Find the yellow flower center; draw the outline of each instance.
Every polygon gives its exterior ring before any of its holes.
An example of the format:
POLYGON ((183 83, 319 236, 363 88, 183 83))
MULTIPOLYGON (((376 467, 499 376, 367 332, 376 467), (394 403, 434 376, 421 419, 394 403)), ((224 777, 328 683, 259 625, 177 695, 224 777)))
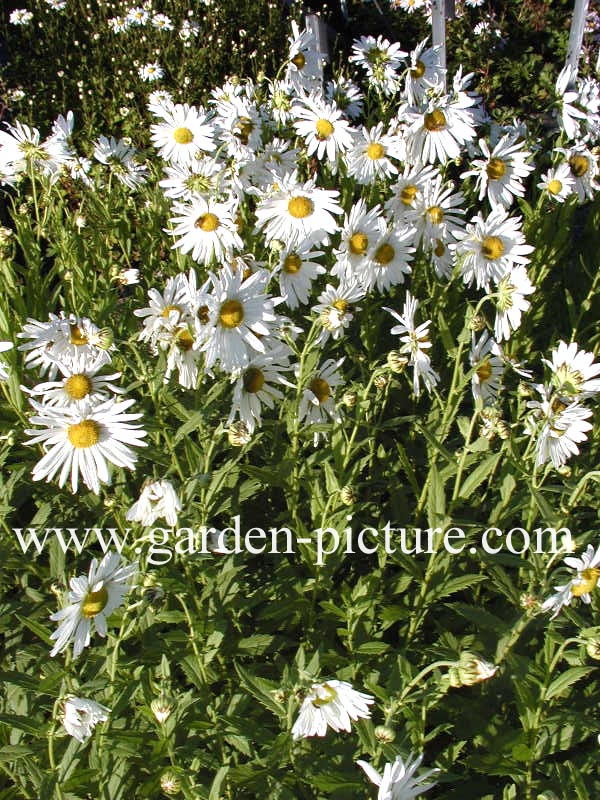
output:
POLYGON ((349 307, 348 302, 342 298, 338 298, 333 302, 332 306, 342 315, 346 313, 349 307))
POLYGON ((498 180, 505 174, 506 170, 506 163, 502 160, 498 158, 491 158, 489 162, 486 167, 486 171, 488 176, 490 180, 498 180))
POLYGON ((161 315, 163 317, 167 319, 172 312, 176 312, 180 315, 182 315, 183 311, 181 307, 177 305, 167 305, 161 315))
POLYGON ((83 449, 91 447, 99 441, 100 435, 100 426, 96 421, 87 419, 69 426, 67 430, 68 439, 73 446, 78 449, 83 449))
POLYGON ((173 138, 177 144, 188 144, 192 142, 194 137, 192 132, 189 128, 183 127, 177 127, 173 132, 173 138))
POLYGON ((476 373, 479 379, 480 383, 484 383, 488 381, 492 374, 492 369, 491 364, 489 359, 485 359, 477 368, 476 373))
POLYGON ((312 701, 312 705, 318 708, 328 704, 334 700, 337 696, 337 692, 331 687, 327 684, 324 684, 320 689, 319 695, 312 701))
POLYGON ((446 251, 446 248, 442 240, 438 239, 436 239, 436 245, 434 249, 434 254, 438 257, 442 257, 446 251))
POLYGON ((439 206, 433 206, 428 208, 426 212, 430 218, 433 224, 438 225, 442 223, 444 216, 443 209, 439 206))
POLYGON ((322 404, 330 397, 331 391, 329 383, 324 379, 316 376, 311 382, 309 388, 315 396, 320 404, 322 404))
POLYGON ((109 597, 108 591, 104 585, 100 589, 94 592, 88 592, 85 597, 81 606, 81 613, 86 618, 91 618, 99 614, 107 605, 109 597))
POLYGON ((195 227, 200 229, 205 232, 212 232, 216 230, 219 226, 219 218, 214 214, 209 212, 205 214, 200 216, 195 222, 195 227))
POLYGON ((194 339, 193 337, 187 328, 182 328, 177 332, 175 341, 177 346, 180 351, 185 352, 192 350, 194 343, 194 339))
POLYGON ((77 325, 71 323, 70 328, 70 338, 71 344, 78 346, 82 346, 88 344, 89 340, 86 334, 83 333, 77 325))
POLYGON ((334 127, 330 121, 322 118, 317 120, 315 125, 317 134, 317 138, 324 140, 328 138, 334 131, 334 127))
POLYGON ((309 216, 313 213, 314 207, 311 200, 302 196, 291 197, 288 203, 288 212, 292 217, 300 219, 309 216))
POLYGON ((245 391, 249 393, 256 393, 263 388, 265 381, 264 373, 259 369, 255 367, 251 367, 245 371, 243 378, 243 386, 245 391))
POLYGON ((71 375, 64 383, 64 389, 71 399, 76 400, 82 399, 91 393, 93 385, 91 380, 85 373, 71 375))
POLYGON ((294 253, 290 253, 285 257, 283 264, 283 271, 289 274, 296 274, 301 270, 302 260, 300 256, 294 253))
POLYGON ((383 267, 390 263, 393 259, 395 255, 395 251, 393 247, 388 243, 384 243, 377 248, 374 255, 374 260, 383 267))
POLYGON ((360 231, 352 235, 349 240, 349 249, 352 254, 357 255, 364 256, 368 248, 368 236, 360 231))
POLYGON ((576 597, 580 597, 584 594, 586 594, 593 590, 596 586, 600 575, 600 569, 593 567, 595 568, 586 568, 579 574, 580 582, 572 586, 571 591, 572 595, 576 597))
POLYGON ((573 155, 569 160, 569 164, 571 168, 572 173, 577 177, 581 177, 586 174, 589 166, 589 160, 586 156, 580 155, 573 155))
POLYGON ((295 65, 299 71, 300 70, 303 69, 306 63, 306 59, 303 53, 298 53, 291 59, 291 63, 295 65))
POLYGON ((502 240, 496 236, 489 236, 482 241, 481 248, 482 255, 489 260, 495 260, 501 257, 504 252, 504 246, 502 240))
POLYGON ((409 206, 411 205, 418 192, 418 189, 416 185, 408 185, 401 190, 400 197, 401 201, 404 205, 409 206))
POLYGON ((550 181, 547 186, 547 189, 550 194, 557 195, 561 192, 563 185, 561 181, 555 178, 550 181))
POLYGON ((248 144, 249 137, 253 130, 255 126, 250 118, 245 116, 239 118, 237 125, 238 133, 238 137, 244 145, 248 144))
POLYGON ((220 321, 223 327, 230 329, 237 327, 244 321, 244 312, 243 305, 237 300, 230 299, 225 301, 221 306, 219 316, 220 321))
POLYGON ((446 125, 446 118, 444 113, 441 110, 437 109, 432 112, 424 114, 424 127, 431 132, 437 132, 445 129, 446 125))
POLYGON ((425 64, 419 59, 416 63, 415 67, 409 71, 412 78, 416 80, 421 78, 424 74, 426 70, 425 64))
POLYGON ((378 160, 384 157, 385 153, 385 148, 380 143, 376 142, 371 142, 368 146, 366 150, 366 154, 369 159, 374 160, 378 160))

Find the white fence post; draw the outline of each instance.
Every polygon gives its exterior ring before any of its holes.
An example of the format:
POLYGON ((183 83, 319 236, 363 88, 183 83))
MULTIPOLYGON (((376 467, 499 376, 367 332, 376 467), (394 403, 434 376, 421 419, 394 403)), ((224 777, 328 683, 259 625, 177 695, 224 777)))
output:
POLYGON ((571 80, 569 86, 571 89, 574 85, 577 74, 578 63, 581 53, 585 23, 589 4, 589 0, 575 0, 575 5, 571 24, 567 54, 565 65, 571 67, 571 80))
POLYGON ((444 90, 446 89, 446 55, 445 36, 446 0, 432 0, 431 6, 432 18, 432 35, 433 45, 436 50, 437 65, 442 69, 444 90))

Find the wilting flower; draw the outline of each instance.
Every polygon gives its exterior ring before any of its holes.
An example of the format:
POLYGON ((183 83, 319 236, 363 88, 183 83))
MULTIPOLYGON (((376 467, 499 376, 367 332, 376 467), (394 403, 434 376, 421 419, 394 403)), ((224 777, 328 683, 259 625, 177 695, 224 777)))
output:
POLYGON ((164 518, 168 525, 173 526, 177 525, 177 516, 182 507, 181 502, 172 484, 165 480, 160 480, 145 485, 138 500, 133 504, 125 516, 128 521, 137 521, 146 526, 153 525, 158 518, 164 518))
POLYGON ((484 660, 477 655, 468 651, 464 651, 457 662, 449 668, 448 679, 451 686, 457 688, 463 686, 471 686, 489 679, 494 676, 497 671, 498 667, 484 660))
POLYGON ((386 763, 382 774, 380 774, 367 762, 360 760, 356 762, 364 771, 371 782, 379 787, 378 800, 413 800, 436 785, 435 781, 426 783, 427 779, 439 771, 438 769, 430 769, 420 775, 414 776, 423 759, 423 754, 415 758, 410 754, 405 762, 399 754, 393 763, 386 763))
POLYGON ((110 709, 92 700, 72 696, 68 696, 64 704, 63 719, 63 725, 68 734, 83 744, 92 734, 93 728, 100 722, 106 722, 110 709))
POLYGON ((295 740, 299 738, 325 735, 328 727, 337 732, 342 731, 351 732, 351 721, 370 717, 370 711, 368 707, 375 701, 372 696, 354 690, 350 684, 344 681, 332 680, 324 683, 315 683, 303 701, 298 717, 292 729, 292 735, 295 740))

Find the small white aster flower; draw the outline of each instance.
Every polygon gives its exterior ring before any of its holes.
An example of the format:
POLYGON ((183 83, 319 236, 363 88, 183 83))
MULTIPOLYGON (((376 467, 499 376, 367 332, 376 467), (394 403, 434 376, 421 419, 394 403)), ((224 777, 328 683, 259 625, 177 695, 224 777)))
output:
POLYGON ((182 508, 181 502, 172 484, 164 479, 145 484, 138 499, 127 512, 126 517, 127 521, 139 522, 145 526, 151 526, 160 518, 164 519, 169 526, 174 527, 177 523, 178 514, 182 508))
POLYGON ((9 15, 9 20, 11 24, 20 25, 28 25, 32 21, 33 17, 33 13, 25 9, 16 9, 9 15))
POLYGON ((92 624, 99 635, 104 638, 107 633, 107 619, 122 603, 125 596, 129 590, 129 580, 138 573, 138 562, 122 565, 119 553, 110 552, 105 555, 100 563, 94 558, 90 565, 88 574, 70 578, 69 586, 68 605, 51 615, 50 619, 59 623, 58 628, 50 637, 55 643, 50 655, 54 656, 63 651, 73 642, 73 657, 77 658, 90 643, 91 638, 92 624))
POLYGON ((374 701, 373 696, 354 690, 349 682, 334 680, 325 682, 313 684, 303 702, 296 720, 292 729, 292 735, 295 740, 300 738, 325 735, 328 727, 337 732, 344 731, 351 732, 351 722, 371 717, 369 707, 374 701))
POLYGON ((138 73, 141 79, 148 82, 159 80, 164 76, 164 70, 158 62, 151 62, 139 67, 138 73))
POLYGON ((542 611, 552 611, 551 619, 555 618, 564 606, 569 606, 573 598, 577 597, 587 604, 591 604, 591 592, 596 588, 600 574, 600 547, 595 550, 594 545, 590 544, 580 558, 569 556, 564 559, 564 563, 570 570, 575 571, 575 576, 562 586, 555 586, 556 593, 545 600, 542 605, 542 611))
POLYGON ((361 760, 356 762, 363 770, 371 782, 379 788, 378 800, 412 800, 435 786, 436 782, 425 783, 433 775, 440 771, 436 769, 428 770, 419 775, 415 774, 419 768, 423 759, 423 754, 415 758, 410 753, 406 761, 399 754, 392 763, 386 763, 382 774, 378 773, 369 763, 361 760))
POLYGON ((68 734, 76 739, 82 744, 86 742, 92 734, 94 728, 98 723, 107 721, 110 709, 92 700, 69 695, 65 700, 62 717, 63 726, 68 734))
POLYGON ((439 375, 432 369, 430 359, 426 352, 432 346, 429 340, 429 330, 430 320, 416 326, 414 319, 419 302, 407 291, 402 316, 392 309, 383 307, 401 324, 394 326, 391 330, 392 335, 399 335, 403 344, 399 349, 399 354, 409 356, 409 366, 413 366, 413 390, 416 397, 420 396, 420 384, 421 378, 428 392, 439 382, 439 375))
POLYGON ((501 357, 501 350, 499 346, 487 331, 483 331, 480 337, 476 340, 474 332, 472 336, 472 343, 470 355, 470 362, 474 370, 471 382, 473 396, 476 401, 480 401, 484 406, 492 404, 496 401, 504 369, 504 363, 501 357))
POLYGON ((171 31, 174 27, 171 19, 167 15, 160 13, 156 13, 158 14, 154 14, 151 20, 151 24, 156 28, 160 30, 171 31))

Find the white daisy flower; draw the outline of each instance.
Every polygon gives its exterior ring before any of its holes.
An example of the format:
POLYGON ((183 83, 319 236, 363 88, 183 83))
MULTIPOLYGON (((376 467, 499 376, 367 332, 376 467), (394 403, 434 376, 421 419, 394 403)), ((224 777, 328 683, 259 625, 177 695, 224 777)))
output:
POLYGON ((165 107, 160 115, 161 119, 159 123, 152 124, 150 129, 152 142, 159 151, 159 155, 165 160, 173 163, 188 164, 204 154, 212 152, 215 148, 213 137, 213 127, 208 123, 204 114, 194 107, 186 104, 176 104, 165 107))
POLYGON ((52 178, 56 178, 64 165, 72 158, 72 153, 65 139, 52 135, 42 142, 39 131, 16 120, 14 125, 6 125, 6 130, 0 130, 0 159, 6 170, 7 166, 15 172, 23 172, 27 167, 27 163, 31 163, 35 169, 52 178))
MULTIPOLYGON (((0 380, 7 381, 9 378, 10 367, 6 364, 0 360, 0 380)), ((13 348, 14 344, 8 341, 0 341, 0 352, 5 352, 13 348)))
POLYGON ((125 596, 129 590, 129 580, 138 573, 138 562, 122 565, 119 553, 109 552, 103 558, 99 565, 96 558, 92 559, 87 575, 71 578, 69 584, 68 605, 51 615, 49 619, 59 623, 58 629, 49 637, 56 642, 50 654, 53 657, 67 648, 69 644, 73 643, 73 657, 77 658, 90 643, 92 626, 101 637, 105 637, 107 633, 107 619, 122 603, 125 596))
POLYGON ((569 606, 573 598, 577 597, 587 604, 591 604, 591 592, 596 588, 600 574, 600 546, 596 551, 591 543, 580 558, 569 556, 564 559, 564 564, 571 570, 575 571, 576 575, 565 584, 560 586, 555 586, 556 593, 545 600, 542 605, 542 611, 553 611, 551 619, 555 618, 564 606, 569 606))
POLYGON ((424 190, 416 195, 413 204, 407 212, 405 216, 406 221, 412 223, 416 229, 417 238, 426 253, 437 246, 438 242, 447 243, 456 238, 456 234, 464 230, 464 209, 465 199, 461 192, 453 193, 454 187, 452 183, 444 184, 440 175, 424 186, 424 190))
POLYGON ((127 31, 131 26, 131 21, 125 16, 119 16, 112 18, 108 19, 107 23, 109 27, 113 33, 121 33, 127 31))
POLYGON ((241 167, 239 177, 248 193, 262 196, 270 191, 274 184, 279 184, 284 180, 286 175, 293 173, 298 163, 299 149, 291 148, 285 139, 275 138, 270 142, 259 152, 254 155, 253 159, 241 167))
POLYGON ((58 316, 50 313, 48 322, 42 322, 29 318, 16 338, 31 339, 17 349, 25 352, 25 363, 28 368, 38 367, 42 376, 47 372, 51 381, 57 378, 60 364, 68 368, 75 364, 98 367, 111 362, 110 350, 113 349, 112 341, 112 333, 108 328, 100 329, 88 319, 70 315, 66 317, 62 312, 58 316))
POLYGON ((122 389, 112 383, 120 377, 122 373, 115 373, 111 375, 99 375, 98 373, 104 364, 86 364, 86 359, 79 358, 75 362, 68 366, 58 363, 58 367, 63 376, 62 380, 45 382, 37 385, 32 389, 21 388, 33 397, 41 397, 41 401, 44 405, 53 406, 61 406, 80 405, 90 401, 95 404, 107 399, 112 395, 124 393, 122 389))
POLYGON ((315 260, 323 255, 323 251, 314 249, 310 242, 300 244, 293 248, 287 248, 282 251, 276 271, 278 275, 281 295, 291 310, 308 303, 313 281, 319 276, 326 273, 326 269, 315 260))
POLYGON ((291 122, 291 110, 295 93, 293 86, 288 81, 276 80, 267 80, 267 85, 269 100, 269 110, 272 117, 279 126, 284 126, 291 122))
MULTIPOLYGON (((345 358, 341 358, 337 361, 330 359, 326 360, 316 371, 312 376, 305 389, 301 398, 299 408, 299 420, 307 425, 318 423, 326 423, 330 419, 337 423, 341 422, 341 416, 335 404, 335 391, 343 381, 338 371, 345 358)), ((320 434, 316 433, 314 437, 314 443, 317 447, 320 434)))
POLYGON ((529 279, 526 268, 522 264, 509 268, 498 282, 493 297, 493 301, 496 307, 496 316, 494 325, 495 337, 498 342, 509 339, 512 331, 517 330, 521 323, 521 317, 523 312, 529 309, 530 303, 525 297, 533 293, 535 288, 529 279))
POLYGON ((160 79, 164 76, 164 70, 158 62, 151 62, 142 66, 138 69, 138 73, 141 79, 147 82, 153 82, 160 79))
POLYGON ((199 35, 200 31, 200 24, 190 19, 185 19, 182 23, 181 27, 178 33, 179 38, 183 41, 186 47, 191 45, 191 40, 199 35))
POLYGON ((199 363, 201 359, 201 355, 198 349, 203 339, 196 339, 194 334, 187 325, 176 327, 167 334, 163 340, 162 345, 168 352, 167 363, 163 382, 168 383, 173 371, 177 368, 179 385, 186 389, 193 389, 197 387, 199 372, 199 363))
POLYGON ((565 156, 568 162, 575 192, 578 197, 578 202, 583 203, 589 200, 593 200, 600 187, 599 177, 599 157, 584 145, 579 144, 569 149, 555 148, 555 151, 565 156))
POLYGON ((391 43, 379 35, 376 40, 373 36, 362 36, 353 43, 353 52, 349 59, 350 63, 355 63, 365 70, 369 84, 376 88, 386 95, 392 95, 398 90, 400 83, 398 71, 402 64, 404 58, 409 54, 402 50, 399 43, 391 43))
POLYGON ((385 209, 391 217, 399 223, 406 222, 410 217, 410 210, 416 208, 416 204, 422 196, 427 186, 438 179, 440 174, 438 168, 427 165, 423 165, 419 163, 406 165, 402 174, 390 188, 391 195, 385 204, 385 209))
POLYGON ((306 241, 325 243, 328 234, 336 233, 338 227, 335 217, 343 212, 338 200, 340 193, 336 190, 328 190, 317 188, 313 180, 309 180, 303 184, 298 184, 294 175, 285 177, 278 189, 262 200, 256 208, 257 229, 263 229, 267 240, 277 239, 284 242, 291 247, 306 241))
POLYGON ((172 208, 173 212, 178 215, 169 219, 174 229, 166 231, 178 239, 171 248, 181 250, 182 253, 190 253, 194 260, 207 265, 212 261, 221 261, 231 256, 234 251, 243 249, 243 245, 233 216, 235 212, 232 203, 221 203, 209 198, 194 196, 190 203, 175 202, 172 208))
POLYGON ((33 13, 25 9, 16 9, 10 13, 9 20, 11 24, 20 25, 28 25, 33 18, 33 13))
POLYGON ((150 19, 150 15, 149 11, 144 8, 140 7, 132 7, 127 13, 127 18, 132 26, 142 26, 146 24, 150 19))
POLYGON ((279 402, 285 397, 276 384, 294 388, 294 385, 283 374, 291 369, 289 362, 289 348, 284 345, 279 345, 263 355, 258 355, 253 357, 246 368, 237 377, 234 388, 231 411, 226 424, 230 426, 237 417, 245 424, 251 435, 254 431, 256 426, 260 427, 262 423, 262 404, 271 410, 279 402))
POLYGON ((322 68, 322 61, 319 53, 315 34, 309 29, 300 30, 296 22, 291 21, 292 33, 288 38, 289 44, 288 57, 285 78, 285 82, 293 86, 296 92, 301 93, 319 89, 321 84, 322 68))
POLYGON ((551 361, 544 359, 544 363, 552 370, 552 383, 561 397, 586 399, 595 395, 600 391, 600 364, 594 364, 594 354, 580 349, 575 341, 569 344, 560 340, 558 347, 552 350, 551 361))
POLYGON ((370 718, 370 712, 369 706, 374 702, 374 698, 367 694, 354 690, 349 682, 334 680, 325 682, 313 684, 310 691, 304 699, 297 718, 292 729, 292 735, 294 740, 301 738, 315 736, 321 737, 325 735, 328 727, 337 732, 344 731, 351 732, 351 721, 370 718))
POLYGON ((94 157, 100 162, 108 166, 111 172, 118 180, 129 188, 134 189, 146 181, 148 170, 146 166, 138 163, 136 159, 136 151, 134 147, 126 143, 124 139, 117 140, 112 136, 108 138, 102 134, 94 143, 94 157))
POLYGON ((394 6, 402 9, 408 13, 411 14, 418 10, 422 9, 426 7, 426 0, 394 0, 394 6))
POLYGON ((308 156, 315 155, 317 159, 322 160, 325 156, 332 165, 336 164, 338 156, 346 151, 352 145, 353 139, 351 126, 344 117, 343 113, 333 104, 324 102, 320 94, 313 94, 300 98, 292 108, 292 114, 295 118, 294 127, 297 135, 304 139, 308 156))
POLYGON ((561 71, 556 81, 555 90, 557 98, 558 108, 558 118, 559 126, 565 133, 569 140, 574 140, 579 138, 582 124, 586 117, 586 113, 576 105, 579 99, 579 93, 573 88, 574 80, 574 73, 571 65, 566 65, 561 71))
POLYGON ((412 800, 435 786, 436 782, 425 783, 428 779, 439 771, 438 769, 431 769, 417 776, 415 774, 419 768, 423 759, 423 754, 414 759, 411 753, 405 761, 398 755, 393 763, 386 763, 382 774, 378 773, 369 763, 361 760, 356 762, 364 771, 371 782, 379 788, 378 795, 378 800, 412 800))
POLYGON ((64 704, 62 718, 63 725, 67 733, 83 744, 90 737, 95 726, 99 723, 107 720, 110 709, 92 700, 69 695, 66 699, 64 704))
POLYGON ((166 14, 158 13, 154 14, 151 20, 152 26, 160 30, 170 31, 174 29, 172 21, 166 14))
POLYGON ((536 435, 536 468, 551 460, 555 469, 561 468, 573 455, 579 455, 579 444, 587 440, 589 431, 594 427, 587 421, 592 415, 592 411, 583 407, 576 401, 567 405, 554 391, 552 387, 536 385, 537 390, 541 396, 541 400, 528 401, 527 405, 532 411, 526 422, 525 431, 531 435, 536 435))
POLYGON ((329 103, 333 103, 346 114, 345 115, 352 120, 358 119, 362 113, 363 107, 363 95, 359 88, 354 82, 349 79, 340 76, 327 83, 325 95, 329 103))
POLYGON ((165 167, 164 172, 166 177, 158 182, 166 197, 190 202, 195 196, 211 196, 216 197, 221 194, 227 194, 230 188, 230 182, 221 164, 213 158, 208 156, 198 158, 188 163, 180 164, 173 164, 165 167))
POLYGON ((381 215, 381 208, 378 206, 368 209, 365 201, 361 197, 351 208, 349 213, 345 216, 341 232, 340 246, 334 251, 336 262, 330 273, 342 282, 347 282, 353 280, 358 269, 369 260, 369 252, 373 250, 373 243, 380 238, 382 227, 386 229, 386 224, 381 215))
POLYGON ((325 291, 321 293, 316 304, 312 310, 319 315, 319 319, 322 329, 318 339, 320 345, 324 344, 331 336, 334 340, 341 339, 354 317, 354 310, 360 310, 353 305, 365 297, 365 290, 355 281, 337 287, 327 284, 325 291))
POLYGON ((164 479, 145 484, 138 499, 127 512, 126 521, 140 522, 144 526, 152 526, 158 518, 163 518, 169 526, 174 527, 177 523, 178 514, 182 508, 181 502, 172 484, 164 479))
POLYGON ((501 205, 507 208, 511 205, 515 197, 523 197, 525 192, 523 182, 535 167, 526 161, 531 156, 531 152, 525 149, 525 142, 515 140, 508 134, 503 136, 491 151, 485 139, 479 139, 479 147, 485 159, 475 159, 472 163, 472 169, 462 174, 461 180, 471 176, 476 176, 476 186, 479 190, 479 201, 486 195, 492 207, 501 205))
POLYGON ((426 39, 420 42, 410 54, 410 64, 405 77, 405 86, 404 90, 408 103, 413 106, 417 106, 423 102, 426 93, 430 88, 443 85, 443 71, 439 64, 436 48, 432 47, 425 49, 429 36, 426 39))
POLYGON ((405 120, 408 127, 405 132, 407 151, 413 161, 418 160, 424 163, 446 163, 461 156, 462 148, 475 137, 475 123, 474 114, 470 107, 476 102, 461 91, 461 97, 449 95, 440 95, 430 100, 424 109, 412 106, 402 106, 397 114, 401 122, 405 120))
POLYGON ((556 167, 549 170, 541 176, 541 180, 537 183, 537 188, 547 192, 554 201, 562 203, 575 192, 575 182, 570 164, 563 162, 556 167))
POLYGON ((148 341, 153 348, 159 345, 165 350, 168 345, 171 336, 178 327, 193 322, 195 310, 194 305, 195 274, 190 270, 190 276, 194 275, 193 282, 184 274, 169 278, 162 294, 152 287, 148 292, 149 306, 143 309, 134 309, 134 315, 144 320, 144 327, 138 337, 140 341, 148 341))
POLYGON ((252 357, 259 353, 265 353, 265 345, 261 337, 268 337, 271 333, 270 327, 277 321, 273 309, 273 300, 264 292, 270 276, 265 270, 259 270, 245 280, 242 270, 233 271, 231 267, 227 266, 210 276, 212 287, 211 293, 214 303, 208 313, 210 319, 205 341, 201 348, 205 355, 205 366, 209 370, 218 360, 223 371, 230 372, 246 368, 252 357))
POLYGON ((400 159, 402 154, 398 138, 383 134, 383 122, 370 129, 363 127, 355 138, 353 146, 347 151, 346 160, 348 174, 354 178, 360 185, 370 185, 381 179, 387 179, 399 172, 390 159, 400 159))
POLYGON ((409 356, 409 364, 413 369, 413 390, 416 397, 420 396, 420 384, 421 378, 428 392, 439 382, 439 376, 432 368, 430 359, 426 352, 432 346, 429 340, 429 330, 430 320, 416 326, 414 319, 419 302, 407 291, 402 316, 392 309, 384 307, 400 324, 395 326, 391 329, 392 335, 399 335, 403 343, 398 350, 399 354, 409 356))
POLYGON ((501 349, 495 340, 491 337, 487 331, 483 331, 477 341, 473 332, 470 356, 470 363, 474 370, 471 381, 472 392, 475 400, 484 406, 491 405, 496 401, 504 370, 504 363, 501 357, 501 349))
POLYGON ((521 229, 521 217, 509 217, 503 206, 496 206, 485 220, 478 214, 466 227, 466 231, 456 231, 454 235, 458 239, 457 254, 462 258, 461 266, 464 282, 470 286, 475 282, 477 288, 489 291, 490 281, 499 281, 509 268, 517 265, 522 267, 531 260, 527 257, 535 248, 527 244, 521 229))
POLYGON ((58 486, 62 488, 70 475, 72 491, 77 492, 80 473, 86 486, 95 493, 99 493, 101 483, 110 483, 109 463, 133 470, 137 457, 130 447, 148 446, 142 440, 147 434, 140 426, 131 422, 142 417, 141 413, 124 413, 134 404, 135 400, 118 401, 111 398, 101 403, 64 407, 52 407, 38 403, 31 398, 29 402, 37 413, 30 418, 30 424, 42 426, 43 430, 27 429, 26 434, 32 437, 25 443, 31 445, 42 443, 46 453, 33 469, 33 480, 51 481, 59 470, 58 486))
POLYGON ((405 276, 411 273, 410 263, 413 259, 415 231, 413 226, 408 225, 403 229, 394 226, 388 229, 382 217, 379 222, 379 235, 373 244, 367 255, 367 259, 361 262, 356 269, 356 277, 367 293, 376 288, 380 292, 387 291, 391 286, 404 283, 405 276))

